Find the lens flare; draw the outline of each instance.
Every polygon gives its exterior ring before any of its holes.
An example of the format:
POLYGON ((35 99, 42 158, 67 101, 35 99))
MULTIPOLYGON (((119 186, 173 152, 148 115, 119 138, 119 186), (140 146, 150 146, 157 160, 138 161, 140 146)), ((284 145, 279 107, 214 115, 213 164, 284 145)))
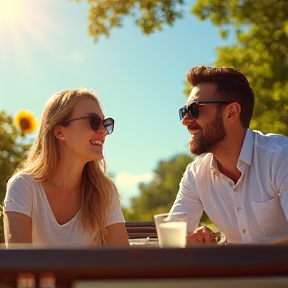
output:
POLYGON ((21 0, 0 0, 0 24, 3 25, 7 25, 14 24, 17 22, 21 21, 22 18, 25 14, 26 8, 25 1, 21 0))

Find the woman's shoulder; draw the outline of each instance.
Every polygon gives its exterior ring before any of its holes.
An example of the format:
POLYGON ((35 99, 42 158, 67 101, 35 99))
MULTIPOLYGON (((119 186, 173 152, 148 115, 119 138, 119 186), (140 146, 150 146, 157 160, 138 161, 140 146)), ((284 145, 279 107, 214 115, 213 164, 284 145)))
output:
POLYGON ((18 212, 26 215, 31 217, 32 213, 32 209, 35 197, 36 195, 41 193, 37 193, 40 187, 36 180, 29 174, 19 173, 14 174, 9 180, 7 184, 7 189, 4 201, 4 210, 12 212, 18 212))
POLYGON ((7 184, 8 186, 13 185, 21 185, 25 184, 30 186, 32 185, 34 186, 39 184, 39 181, 34 178, 31 174, 20 172, 18 172, 15 174, 9 179, 7 184))

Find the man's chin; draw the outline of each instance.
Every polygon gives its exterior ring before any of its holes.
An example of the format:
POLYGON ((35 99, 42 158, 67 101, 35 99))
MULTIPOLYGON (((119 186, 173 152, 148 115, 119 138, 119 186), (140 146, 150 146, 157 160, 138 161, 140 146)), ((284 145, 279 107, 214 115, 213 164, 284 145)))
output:
POLYGON ((199 147, 198 145, 194 143, 194 144, 189 143, 189 149, 190 153, 198 156, 205 153, 209 152, 211 152, 206 149, 203 149, 203 147, 199 147))
POLYGON ((198 152, 197 145, 193 143, 190 143, 189 141, 189 149, 190 153, 195 155, 199 155, 198 152))

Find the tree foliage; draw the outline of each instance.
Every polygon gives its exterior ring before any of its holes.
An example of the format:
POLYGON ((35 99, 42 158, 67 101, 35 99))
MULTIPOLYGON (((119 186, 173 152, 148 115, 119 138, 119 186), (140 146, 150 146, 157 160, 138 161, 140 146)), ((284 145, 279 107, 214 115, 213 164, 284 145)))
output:
POLYGON ((2 110, 0 113, 0 243, 4 242, 3 233, 3 220, 2 209, 3 201, 5 196, 6 188, 6 183, 8 179, 12 176, 14 172, 21 162, 25 159, 27 151, 30 145, 19 140, 24 138, 21 135, 21 131, 14 125, 12 116, 8 115, 2 110))
POLYGON ((251 129, 257 129, 267 132, 273 132, 288 135, 288 36, 288 4, 286 0, 266 0, 262 1, 248 0, 203 0, 196 3, 191 11, 194 14, 201 20, 210 19, 212 23, 220 28, 220 33, 223 38, 231 37, 231 32, 236 38, 237 44, 230 46, 217 47, 217 53, 218 57, 215 63, 216 66, 230 66, 236 68, 245 73, 254 91, 256 102, 253 117, 251 124, 251 129))
MULTIPOLYGON (((131 203, 130 208, 123 208, 126 221, 154 221, 153 215, 169 212, 172 206, 179 188, 179 183, 188 164, 192 162, 194 157, 186 154, 181 155, 177 155, 165 161, 160 161, 154 173, 154 178, 149 184, 140 184, 140 196, 131 199, 131 203)), ((213 226, 206 213, 204 213, 199 223, 213 226)))
POLYGON ((131 199, 131 203, 130 208, 125 210, 125 218, 129 221, 153 221, 153 215, 168 212, 171 208, 179 188, 179 184, 187 165, 194 159, 190 155, 176 155, 171 159, 164 161, 160 161, 154 173, 154 179, 148 184, 141 183, 139 186, 141 192, 139 197, 131 199))
MULTIPOLYGON (((88 34, 92 36, 96 42, 101 34, 105 34, 103 35, 110 36, 110 30, 115 27, 121 27, 123 24, 124 17, 129 15, 134 18, 135 24, 139 26, 144 34, 149 34, 157 30, 162 30, 164 24, 172 25, 175 21, 183 16, 183 12, 181 9, 185 0, 119 0, 86 0, 90 3, 89 14, 89 21, 88 34)), ((81 0, 73 0, 80 2, 81 0)))
MULTIPOLYGON (((255 94, 256 104, 250 128, 261 130, 265 132, 273 132, 288 135, 288 84, 287 80, 288 76, 288 8, 287 0, 198 0, 194 0, 190 12, 195 15, 202 21, 209 19, 214 25, 219 27, 220 37, 235 39, 235 45, 216 48, 217 56, 214 66, 229 66, 241 70, 246 74, 255 94)), ((172 25, 175 21, 183 16, 183 11, 186 7, 185 0, 86 0, 90 4, 89 13, 89 24, 88 33, 97 41, 99 36, 103 34, 109 36, 110 30, 115 27, 121 27, 125 17, 130 16, 134 18, 135 22, 142 30, 144 34, 149 34, 157 30, 161 30, 164 24, 172 25)))

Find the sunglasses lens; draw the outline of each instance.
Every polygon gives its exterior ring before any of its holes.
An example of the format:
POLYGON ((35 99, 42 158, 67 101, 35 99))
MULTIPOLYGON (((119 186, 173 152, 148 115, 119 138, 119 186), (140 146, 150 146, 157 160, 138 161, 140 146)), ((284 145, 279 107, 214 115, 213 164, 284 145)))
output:
POLYGON ((193 118, 196 119, 197 119, 198 115, 198 107, 196 102, 192 102, 186 109, 186 106, 183 107, 179 109, 179 115, 181 122, 182 120, 188 112, 188 116, 193 118))
POLYGON ((191 115, 188 115, 195 119, 197 119, 198 115, 198 107, 196 102, 192 102, 188 107, 189 114, 191 115))
POLYGON ((92 114, 94 115, 89 115, 89 119, 92 130, 97 131, 99 128, 101 122, 103 123, 103 127, 104 126, 108 133, 109 134, 111 134, 113 132, 114 128, 114 119, 110 118, 104 119, 103 122, 102 121, 100 117, 96 114, 92 114))
POLYGON ((92 130, 97 131, 100 125, 101 121, 100 117, 97 115, 90 115, 89 118, 90 123, 92 130))
POLYGON ((110 134, 113 132, 114 128, 114 119, 110 118, 106 118, 103 122, 103 124, 109 135, 110 134))
POLYGON ((179 115, 181 121, 185 116, 187 112, 187 110, 185 106, 179 109, 179 115))

